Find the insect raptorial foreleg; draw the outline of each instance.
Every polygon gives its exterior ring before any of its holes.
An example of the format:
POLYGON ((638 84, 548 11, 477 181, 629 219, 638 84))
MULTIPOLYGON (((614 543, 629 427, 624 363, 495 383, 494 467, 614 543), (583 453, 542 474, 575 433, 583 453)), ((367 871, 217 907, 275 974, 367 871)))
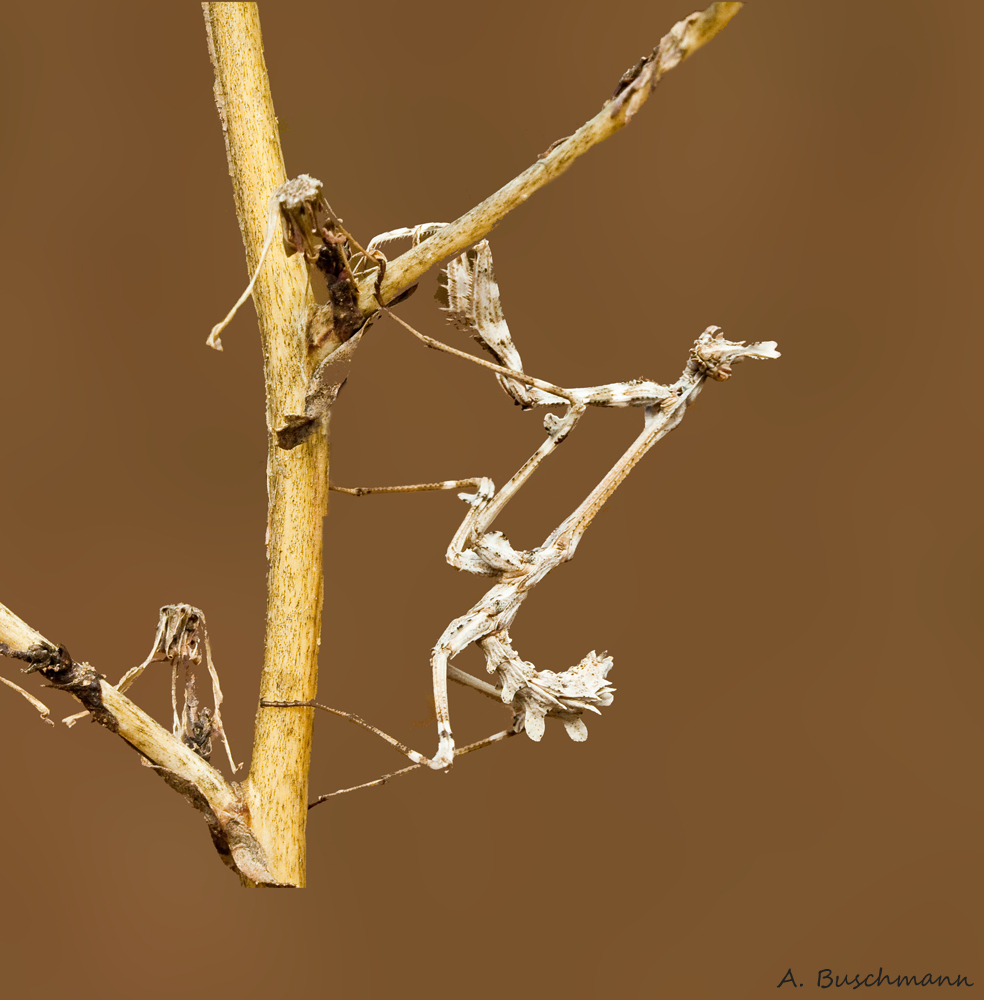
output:
POLYGON ((416 763, 425 765, 436 770, 442 770, 452 766, 454 754, 454 741, 450 723, 447 689, 447 672, 449 653, 447 648, 439 644, 432 654, 432 680, 434 695, 435 712, 437 720, 438 748, 436 755, 432 758, 427 758, 416 752, 410 753, 410 759, 416 763))
POLYGON ((379 234, 373 237, 363 251, 358 247, 352 270, 357 278, 363 279, 374 270, 377 271, 377 292, 384 272, 387 260, 386 256, 379 248, 385 244, 401 239, 409 238, 413 247, 446 227, 447 223, 435 223, 423 223, 413 227, 402 227, 379 234))
POLYGON ((430 222, 417 225, 413 227, 403 227, 378 234, 371 239, 366 248, 369 253, 376 251, 383 244, 404 238, 410 238, 412 246, 416 246, 425 239, 435 234, 449 224, 445 223, 430 222))

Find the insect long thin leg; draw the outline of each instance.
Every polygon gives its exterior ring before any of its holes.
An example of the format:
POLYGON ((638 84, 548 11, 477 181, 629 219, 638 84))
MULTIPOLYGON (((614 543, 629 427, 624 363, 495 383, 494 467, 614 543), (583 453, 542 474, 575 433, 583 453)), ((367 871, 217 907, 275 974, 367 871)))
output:
POLYGON ((449 679, 478 691, 490 698, 501 703, 501 689, 466 672, 449 664, 447 670, 447 675, 449 679))
MULTIPOLYGON (((309 804, 309 809, 334 797, 354 791, 383 785, 392 778, 418 769, 424 766, 424 761, 384 775, 372 781, 334 791, 320 796, 309 804)), ((512 729, 501 731, 480 741, 455 750, 455 758, 517 735, 512 729)))
POLYGON ((435 483, 415 484, 399 486, 365 487, 346 488, 329 484, 329 490, 355 496, 386 493, 406 493, 447 490, 478 487, 480 479, 463 479, 435 483))
POLYGON ((354 724, 376 735, 386 741, 401 753, 413 759, 422 756, 353 713, 339 710, 315 701, 286 701, 262 700, 260 703, 261 707, 310 707, 318 709, 348 720, 354 724))
POLYGON ((522 372, 503 367, 452 347, 421 333, 389 309, 384 307, 380 309, 429 347, 462 358, 499 374, 547 392, 574 405, 579 400, 569 390, 530 376, 522 372))
POLYGON ((213 713, 213 727, 217 732, 225 748, 233 774, 237 773, 238 767, 234 760, 221 716, 221 707, 223 700, 218 674, 212 660, 207 630, 205 636, 206 662, 212 683, 214 708, 213 713))

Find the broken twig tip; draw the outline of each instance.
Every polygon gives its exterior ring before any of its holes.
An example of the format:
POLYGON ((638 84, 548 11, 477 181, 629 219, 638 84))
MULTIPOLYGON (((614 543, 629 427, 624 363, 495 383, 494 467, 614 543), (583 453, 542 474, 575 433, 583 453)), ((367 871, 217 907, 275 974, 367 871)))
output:
POLYGON ((243 303, 251 296, 262 266, 278 229, 279 205, 279 190, 271 197, 269 209, 266 237, 259 256, 255 270, 245 290, 224 319, 213 327, 206 342, 208 346, 218 351, 224 351, 219 335, 232 320, 243 303))
POLYGON ((709 41, 728 24, 744 5, 742 2, 716 2, 711 4, 703 11, 686 19, 675 27, 674 31, 678 28, 689 25, 689 29, 684 33, 681 55, 682 60, 686 58, 709 41))

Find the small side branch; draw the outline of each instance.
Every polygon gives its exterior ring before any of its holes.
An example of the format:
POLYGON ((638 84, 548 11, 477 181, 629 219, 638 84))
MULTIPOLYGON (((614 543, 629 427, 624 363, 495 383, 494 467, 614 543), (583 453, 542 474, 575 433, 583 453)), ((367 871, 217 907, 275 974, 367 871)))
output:
MULTIPOLYGON (((532 165, 484 201, 449 225, 389 263, 378 291, 380 300, 387 303, 437 263, 482 239, 510 211, 569 168, 576 159, 626 125, 646 101, 661 77, 704 45, 736 15, 744 4, 737 2, 715 2, 701 12, 696 12, 676 24, 647 58, 641 60, 623 75, 613 96, 605 104, 601 111, 570 136, 556 143, 532 165)), ((365 314, 375 311, 375 282, 369 281, 360 290, 360 306, 365 314)))
POLYGON ((50 642, 0 603, 0 652, 29 663, 28 672, 39 672, 51 687, 71 694, 100 725, 119 736, 137 751, 168 783, 204 814, 214 843, 224 862, 251 885, 280 885, 269 873, 265 852, 249 826, 249 817, 236 786, 227 782, 221 774, 178 738, 167 731, 87 663, 74 661, 65 648, 50 642))

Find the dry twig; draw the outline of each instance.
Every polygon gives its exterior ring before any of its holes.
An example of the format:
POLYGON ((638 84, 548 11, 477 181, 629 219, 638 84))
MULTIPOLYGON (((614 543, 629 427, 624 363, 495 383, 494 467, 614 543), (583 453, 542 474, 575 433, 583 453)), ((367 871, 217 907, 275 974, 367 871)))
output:
MULTIPOLYGON (((177 711, 178 666, 200 662, 195 630, 160 628, 150 657, 114 686, 0 605, 0 653, 25 661, 50 684, 74 696, 94 720, 123 738, 170 784, 202 812, 221 856, 250 885, 305 885, 308 780, 324 589, 321 530, 328 488, 327 419, 340 382, 332 380, 333 366, 350 359, 379 307, 395 304, 431 266, 482 239, 503 216, 632 119, 663 74, 701 47, 737 13, 741 3, 716 3, 676 24, 652 53, 625 73, 601 112, 570 136, 552 145, 531 167, 456 221, 397 232, 412 239, 411 249, 390 263, 378 248, 391 234, 378 237, 363 249, 345 228, 308 174, 287 182, 264 61, 256 3, 204 3, 215 91, 251 281, 246 293, 254 297, 263 344, 268 427, 268 603, 260 705, 299 708, 298 712, 258 712, 251 769, 242 786, 229 782, 206 760, 212 728, 222 736, 218 679, 204 638, 215 703, 213 714, 199 706, 192 672, 187 672, 183 710, 177 711), (173 730, 170 734, 123 693, 153 659, 168 659, 174 671, 173 730), (288 255, 274 238, 278 213, 288 255)), ((583 532, 607 498, 649 448, 677 424, 707 377, 725 379, 740 356, 776 356, 766 344, 747 347, 724 340, 713 326, 698 339, 682 377, 670 387, 641 380, 570 390, 526 375, 499 312, 474 310, 476 290, 495 286, 481 243, 449 267, 448 310, 454 320, 473 329, 496 361, 486 362, 411 330, 427 345, 493 369, 506 391, 525 407, 566 404, 564 416, 546 415, 547 440, 498 493, 488 479, 459 480, 421 486, 341 489, 356 494, 475 487, 469 510, 447 553, 452 565, 497 581, 482 601, 446 629, 431 657, 440 744, 433 759, 419 754, 349 713, 330 710, 379 735, 415 763, 360 787, 370 787, 419 767, 445 768, 457 757, 523 731, 539 740, 545 715, 559 716, 574 739, 584 739, 583 713, 611 703, 610 657, 594 653, 562 674, 536 670, 513 651, 507 629, 530 588, 572 555, 583 532), (646 428, 606 477, 539 548, 517 551, 490 524, 543 460, 566 438, 588 406, 645 406, 646 428), (513 727, 458 749, 451 735, 446 690, 449 678, 512 706, 513 727), (470 642, 481 646, 496 686, 458 670, 448 661, 470 642)), ((10 680, 0 679, 32 702, 47 721, 48 708, 10 680)), ((209 339, 215 348, 222 323, 209 339)))

